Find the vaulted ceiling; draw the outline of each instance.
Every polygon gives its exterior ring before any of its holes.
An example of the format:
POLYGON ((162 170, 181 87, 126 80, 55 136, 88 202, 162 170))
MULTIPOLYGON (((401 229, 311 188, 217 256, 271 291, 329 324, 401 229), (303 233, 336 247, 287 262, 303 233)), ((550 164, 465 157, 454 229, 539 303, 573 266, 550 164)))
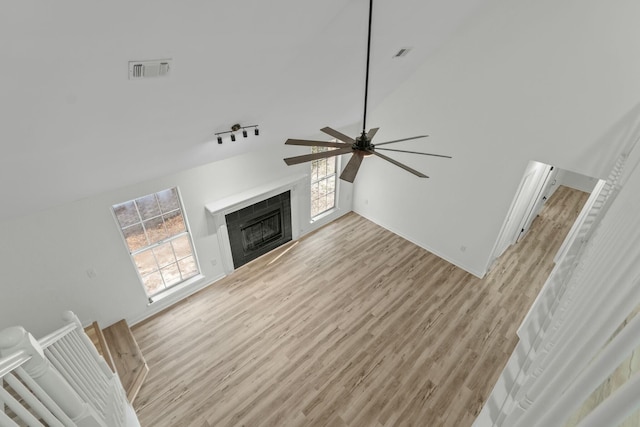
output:
MULTIPOLYGON (((9 218, 217 160, 284 142, 287 137, 316 137, 321 126, 350 127, 361 122, 368 4, 367 0, 250 0, 130 1, 86 2, 78 0, 7 2, 0 17, 0 52, 2 56, 0 87, 1 144, 0 167, 0 219, 9 218), (136 81, 128 79, 128 61, 172 58, 170 77, 136 81), (260 125, 261 136, 217 145, 213 133, 227 130, 235 123, 260 125)), ((374 5, 370 108, 375 106, 462 26, 477 9, 491 0, 377 0, 374 5), (405 58, 392 59, 399 48, 413 48, 405 58)))

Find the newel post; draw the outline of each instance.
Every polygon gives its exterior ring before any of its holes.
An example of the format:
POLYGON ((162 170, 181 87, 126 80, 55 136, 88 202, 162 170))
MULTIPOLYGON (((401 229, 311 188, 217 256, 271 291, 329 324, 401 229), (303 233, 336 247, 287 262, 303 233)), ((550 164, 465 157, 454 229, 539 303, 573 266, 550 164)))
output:
POLYGON ((83 402, 74 390, 53 366, 46 357, 42 348, 34 337, 23 328, 19 326, 15 326, 0 331, 0 357, 5 357, 18 352, 23 351, 32 358, 21 366, 26 372, 46 393, 79 427, 105 427, 95 412, 87 403, 83 402))

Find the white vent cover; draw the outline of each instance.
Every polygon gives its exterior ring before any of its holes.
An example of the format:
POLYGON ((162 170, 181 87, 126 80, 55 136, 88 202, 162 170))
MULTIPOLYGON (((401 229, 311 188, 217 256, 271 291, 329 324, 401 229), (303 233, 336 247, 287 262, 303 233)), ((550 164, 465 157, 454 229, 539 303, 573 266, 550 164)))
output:
POLYGON ((163 59, 161 60, 133 61, 129 61, 129 80, 166 76, 169 74, 171 66, 171 59, 163 59))

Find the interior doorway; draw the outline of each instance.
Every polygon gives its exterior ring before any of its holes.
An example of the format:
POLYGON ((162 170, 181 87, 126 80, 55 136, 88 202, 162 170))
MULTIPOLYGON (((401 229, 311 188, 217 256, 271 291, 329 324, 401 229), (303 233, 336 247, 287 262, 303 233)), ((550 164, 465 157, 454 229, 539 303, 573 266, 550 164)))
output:
POLYGON ((561 169, 551 165, 532 160, 528 163, 511 205, 510 209, 497 240, 489 264, 489 270, 495 262, 509 247, 525 238, 530 227, 544 205, 555 192, 560 185, 565 186, 589 193, 593 191, 599 180, 570 171, 561 169))

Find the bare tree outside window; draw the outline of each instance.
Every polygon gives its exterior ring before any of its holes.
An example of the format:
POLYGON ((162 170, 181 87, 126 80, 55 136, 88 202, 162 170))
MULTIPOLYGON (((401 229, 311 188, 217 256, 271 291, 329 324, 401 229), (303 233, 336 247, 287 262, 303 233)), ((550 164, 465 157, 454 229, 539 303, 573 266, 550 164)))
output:
POLYGON ((141 280, 149 298, 165 290, 199 274, 199 270, 190 234, 187 227, 177 188, 172 188, 112 206, 113 211, 141 280))

